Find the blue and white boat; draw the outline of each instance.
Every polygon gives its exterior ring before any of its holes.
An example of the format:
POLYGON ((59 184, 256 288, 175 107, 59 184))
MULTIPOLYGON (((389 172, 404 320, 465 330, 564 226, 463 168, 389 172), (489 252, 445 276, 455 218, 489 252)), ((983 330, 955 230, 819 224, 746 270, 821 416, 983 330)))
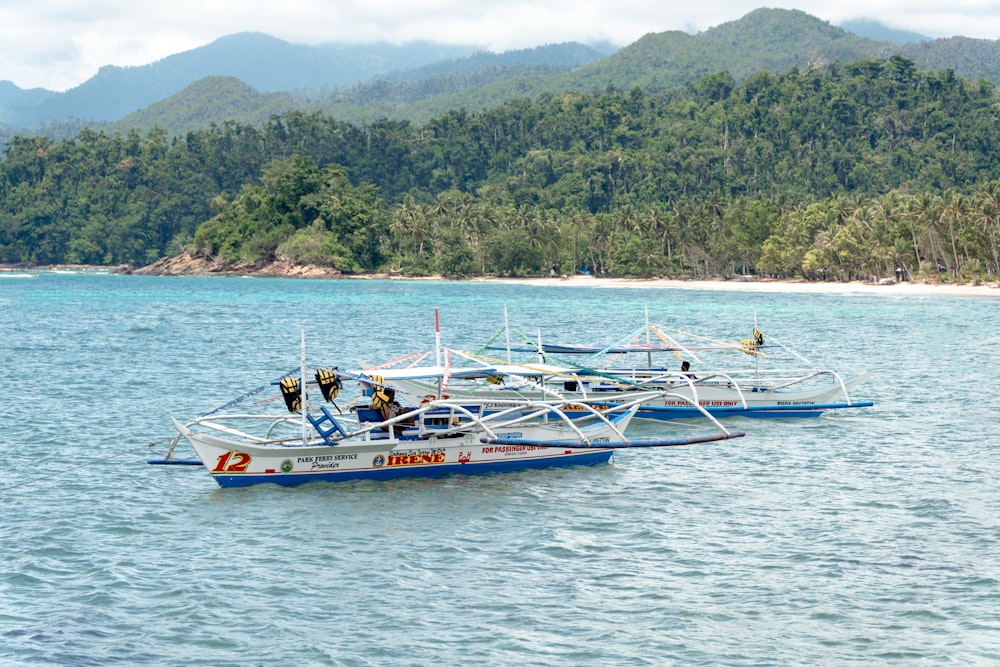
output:
MULTIPOLYGON (((606 367, 598 369, 539 363, 493 365, 445 373, 442 367, 379 369, 386 383, 403 390, 412 396, 437 397, 441 389, 441 378, 447 378, 443 394, 454 400, 491 399, 490 404, 500 407, 517 400, 561 400, 567 403, 584 402, 614 403, 631 400, 641 394, 646 396, 639 409, 640 418, 664 420, 701 417, 704 410, 717 417, 740 415, 748 417, 815 417, 827 410, 867 407, 874 403, 852 397, 851 391, 869 376, 868 372, 845 378, 834 370, 735 371, 701 371, 695 373, 653 368, 606 367), (487 378, 491 368, 498 372, 491 374, 504 380, 491 383, 487 378)), ((467 355, 461 352, 448 351, 454 355, 467 355)))
MULTIPOLYGON (((214 412, 184 424, 173 420, 179 436, 185 438, 213 478, 221 487, 239 487, 267 483, 290 486, 312 481, 381 480, 415 476, 422 477, 520 470, 545 467, 605 463, 620 448, 679 446, 742 437, 744 432, 727 430, 705 412, 708 431, 675 431, 674 435, 660 434, 652 438, 627 437, 626 430, 642 404, 653 392, 641 392, 609 407, 604 401, 507 399, 500 404, 490 397, 431 398, 405 412, 389 417, 377 398, 386 385, 368 376, 364 385, 374 388, 371 404, 356 404, 352 410, 340 411, 327 405, 338 393, 325 390, 321 372, 339 385, 342 377, 333 368, 317 371, 317 383, 328 403, 313 401, 298 378, 286 377, 280 382, 289 412, 214 412)), ((149 463, 170 463, 169 458, 149 463)))
POLYGON ((451 399, 492 396, 498 400, 506 399, 622 402, 632 400, 637 393, 651 392, 640 408, 639 418, 663 420, 698 417, 705 411, 717 417, 816 417, 829 410, 866 407, 874 405, 871 400, 860 400, 851 392, 870 376, 870 371, 847 375, 832 369, 809 367, 768 368, 781 354, 807 361, 784 345, 766 342, 756 325, 750 337, 734 343, 713 341, 699 337, 692 341, 683 340, 677 331, 648 324, 623 342, 594 345, 547 343, 525 336, 521 345, 488 346, 484 350, 504 351, 507 360, 449 349, 437 352, 447 363, 430 367, 378 368, 386 382, 413 395, 441 396, 443 387, 451 399), (653 356, 665 354, 678 361, 675 368, 653 365, 653 356), (699 369, 682 366, 680 359, 694 360, 699 369), (705 365, 716 361, 728 353, 729 360, 719 366, 705 365), (645 334, 645 342, 636 341, 645 334))

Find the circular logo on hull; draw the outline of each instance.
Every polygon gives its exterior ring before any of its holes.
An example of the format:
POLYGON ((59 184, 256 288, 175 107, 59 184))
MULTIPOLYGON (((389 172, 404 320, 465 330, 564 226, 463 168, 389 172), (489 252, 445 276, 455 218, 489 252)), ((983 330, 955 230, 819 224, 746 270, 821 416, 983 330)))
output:
POLYGON ((372 463, 373 467, 379 468, 384 466, 385 462, 385 456, 380 454, 374 457, 372 463))
POLYGON ((291 472, 293 468, 293 464, 291 460, 285 460, 281 465, 281 470, 283 473, 287 473, 291 472))

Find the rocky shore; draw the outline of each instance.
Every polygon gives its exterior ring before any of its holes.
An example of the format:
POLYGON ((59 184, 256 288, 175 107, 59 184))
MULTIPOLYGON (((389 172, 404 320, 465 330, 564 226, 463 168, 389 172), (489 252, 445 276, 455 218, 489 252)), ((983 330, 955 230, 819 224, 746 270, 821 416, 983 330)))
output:
POLYGON ((119 268, 114 272, 136 275, 163 276, 241 276, 307 278, 336 278, 344 276, 341 272, 333 268, 308 265, 298 265, 288 262, 276 261, 263 266, 250 263, 234 263, 212 258, 198 257, 185 253, 175 257, 165 257, 152 264, 134 269, 126 267, 119 268))

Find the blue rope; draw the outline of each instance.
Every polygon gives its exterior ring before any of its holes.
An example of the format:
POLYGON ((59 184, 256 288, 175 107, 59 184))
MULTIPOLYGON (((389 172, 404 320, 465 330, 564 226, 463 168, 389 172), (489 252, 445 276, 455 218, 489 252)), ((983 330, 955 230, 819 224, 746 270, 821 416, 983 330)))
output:
POLYGON ((202 418, 233 406, 241 402, 250 397, 260 393, 267 389, 275 383, 283 378, 291 375, 297 371, 301 371, 301 367, 296 367, 285 373, 276 380, 260 386, 212 410, 201 415, 202 418))

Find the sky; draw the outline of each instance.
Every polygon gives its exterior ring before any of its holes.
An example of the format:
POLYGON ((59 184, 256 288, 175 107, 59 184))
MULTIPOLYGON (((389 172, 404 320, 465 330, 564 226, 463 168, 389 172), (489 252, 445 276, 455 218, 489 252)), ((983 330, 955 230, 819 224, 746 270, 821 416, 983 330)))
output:
POLYGON ((669 0, 283 0, 34 0, 0 0, 0 81, 7 80, 24 89, 39 87, 62 92, 88 80, 104 65, 139 66, 207 44, 223 36, 246 31, 261 32, 297 44, 431 41, 476 46, 495 52, 572 41, 588 43, 602 41, 624 47, 648 33, 678 30, 694 33, 735 20, 762 6, 800 10, 836 25, 848 19, 870 18, 890 27, 934 37, 961 36, 1000 40, 1000 4, 995 0, 800 0, 797 5, 749 0, 704 0, 700 2, 669 0))

